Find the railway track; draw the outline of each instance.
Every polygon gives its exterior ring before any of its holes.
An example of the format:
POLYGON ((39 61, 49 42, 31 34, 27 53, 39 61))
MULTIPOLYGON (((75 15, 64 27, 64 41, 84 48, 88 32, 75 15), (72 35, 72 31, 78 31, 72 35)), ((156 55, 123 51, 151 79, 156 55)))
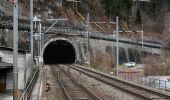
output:
POLYGON ((167 92, 163 91, 155 90, 148 88, 136 85, 137 84, 130 83, 126 81, 116 78, 110 75, 95 71, 96 70, 91 70, 87 68, 77 65, 70 65, 69 67, 77 71, 87 75, 93 78, 106 84, 114 87, 122 91, 137 97, 142 99, 143 100, 170 100, 170 94, 167 92))
POLYGON ((54 74, 63 92, 65 96, 66 100, 103 100, 94 93, 89 90, 89 89, 84 86, 85 85, 80 84, 80 82, 73 77, 69 71, 70 70, 65 70, 63 66, 62 68, 61 64, 59 67, 55 66, 54 68, 54 66, 50 68, 53 70, 53 74, 54 74), (58 68, 60 69, 56 71, 55 69, 58 68))
MULTIPOLYGON (((40 99, 38 100, 65 100, 65 98, 64 94, 63 94, 59 84, 58 83, 57 81, 56 83, 56 78, 54 74, 53 75, 53 71, 51 68, 54 66, 57 66, 55 65, 45 65, 43 69, 43 73, 42 84, 42 94, 40 99), (49 89, 47 88, 46 83, 47 82, 49 81, 51 85, 51 88, 49 89)), ((60 69, 55 69, 53 70, 58 71, 60 69)))

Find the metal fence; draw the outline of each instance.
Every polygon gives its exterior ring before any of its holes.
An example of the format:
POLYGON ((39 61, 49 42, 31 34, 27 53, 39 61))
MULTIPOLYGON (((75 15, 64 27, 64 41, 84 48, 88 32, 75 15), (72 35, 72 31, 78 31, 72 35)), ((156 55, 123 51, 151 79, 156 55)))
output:
POLYGON ((122 78, 128 81, 135 82, 133 83, 141 84, 152 88, 168 91, 170 91, 170 81, 167 81, 154 78, 141 76, 139 75, 135 76, 121 77, 120 75, 120 78, 122 78))
POLYGON ((21 100, 27 100, 27 98, 29 98, 31 91, 32 90, 35 83, 39 74, 39 69, 37 68, 36 67, 35 72, 31 80, 23 93, 20 99, 21 100))
MULTIPOLYGON (((116 41, 116 39, 115 35, 106 35, 102 33, 98 32, 97 33, 95 32, 89 32, 90 38, 100 39, 112 41, 116 41)), ((139 45, 142 45, 142 40, 140 39, 136 41, 137 40, 128 39, 130 38, 125 38, 120 36, 120 37, 119 41, 123 43, 127 43, 139 45)), ((153 41, 149 41, 146 37, 146 41, 144 36, 144 41, 143 45, 146 46, 158 48, 161 48, 162 46, 162 44, 158 42, 153 41)), ((73 33, 78 35, 81 36, 87 37, 87 31, 81 31, 68 29, 64 29, 63 32, 64 33, 73 33)))

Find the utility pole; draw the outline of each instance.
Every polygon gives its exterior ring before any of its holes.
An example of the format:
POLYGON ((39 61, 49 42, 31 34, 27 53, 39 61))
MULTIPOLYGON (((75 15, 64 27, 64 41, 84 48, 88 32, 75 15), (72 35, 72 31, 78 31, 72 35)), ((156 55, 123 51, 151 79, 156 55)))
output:
POLYGON ((117 15, 116 20, 116 75, 118 78, 119 74, 119 19, 117 15))
MULTIPOLYGON (((119 30, 119 18, 117 15, 116 20, 116 22, 112 21, 114 22, 109 22, 111 24, 117 25, 116 26, 116 31, 113 31, 113 33, 116 33, 116 75, 118 78, 119 74, 119 33, 125 32, 129 33, 134 32, 142 33, 141 40, 142 38, 142 48, 143 46, 143 41, 144 43, 143 38, 144 38, 143 35, 143 24, 142 27, 142 31, 123 31, 119 30)), ((96 23, 94 24, 100 23, 101 24, 108 23, 108 22, 88 22, 91 23, 96 23)), ((87 18, 88 20, 88 17, 87 18)))
MULTIPOLYGON (((118 76, 119 72, 118 69, 119 71, 119 31, 120 33, 119 28, 119 19, 117 15, 116 19, 116 22, 109 22, 109 23, 117 25, 116 26, 116 31, 113 32, 114 34, 116 32, 116 75, 118 78, 119 74, 118 76)), ((89 27, 89 23, 96 23, 94 24, 101 23, 108 23, 106 22, 89 22, 89 14, 87 18, 87 23, 88 25, 87 26, 89 27)), ((89 50, 90 51, 89 46, 89 42, 90 44, 89 39, 89 33, 87 29, 87 33, 88 37, 87 35, 88 41, 88 52, 89 50)), ((88 57, 89 57, 89 56, 88 55, 88 57)), ((90 52, 89 52, 89 53, 90 53, 90 52)))
POLYGON ((90 68, 90 41, 89 28, 89 12, 87 15, 87 43, 88 41, 87 46, 88 44, 87 49, 87 63, 90 68))
MULTIPOLYGON (((33 72, 32 71, 33 71, 33 0, 30 0, 30 30, 31 32, 30 32, 30 45, 31 45, 31 64, 30 64, 30 75, 32 75, 33 72)), ((31 76, 30 77, 31 77, 31 76)))
POLYGON ((39 25, 40 23, 39 35, 41 36, 39 38, 40 42, 39 40, 40 44, 38 45, 40 45, 39 58, 39 60, 41 55, 42 49, 42 35, 41 37, 42 33, 41 30, 42 26, 40 21, 39 25))
POLYGON ((18 88, 18 62, 17 64, 18 60, 18 0, 15 0, 13 10, 13 100, 18 100, 19 99, 18 88))
POLYGON ((144 36, 143 32, 144 34, 143 29, 143 23, 142 26, 142 49, 143 47, 143 34, 144 36))

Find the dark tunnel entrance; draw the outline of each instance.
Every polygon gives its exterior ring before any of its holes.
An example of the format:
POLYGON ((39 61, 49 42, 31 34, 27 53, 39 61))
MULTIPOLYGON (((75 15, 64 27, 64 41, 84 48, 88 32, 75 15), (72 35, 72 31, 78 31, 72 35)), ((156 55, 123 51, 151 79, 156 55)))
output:
POLYGON ((44 52, 43 56, 44 64, 68 64, 75 63, 76 58, 76 54, 74 46, 69 42, 65 40, 57 40, 55 41, 54 41, 49 44, 48 45, 45 49, 44 52))

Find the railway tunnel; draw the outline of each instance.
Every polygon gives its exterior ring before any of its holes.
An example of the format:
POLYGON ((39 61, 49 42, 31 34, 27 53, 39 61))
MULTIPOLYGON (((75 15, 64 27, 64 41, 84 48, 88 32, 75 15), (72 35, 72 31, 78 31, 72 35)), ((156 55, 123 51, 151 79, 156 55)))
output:
POLYGON ((44 64, 68 64, 75 63, 76 57, 76 51, 74 46, 69 41, 65 40, 55 40, 57 41, 53 41, 48 44, 44 50, 43 56, 44 64))

